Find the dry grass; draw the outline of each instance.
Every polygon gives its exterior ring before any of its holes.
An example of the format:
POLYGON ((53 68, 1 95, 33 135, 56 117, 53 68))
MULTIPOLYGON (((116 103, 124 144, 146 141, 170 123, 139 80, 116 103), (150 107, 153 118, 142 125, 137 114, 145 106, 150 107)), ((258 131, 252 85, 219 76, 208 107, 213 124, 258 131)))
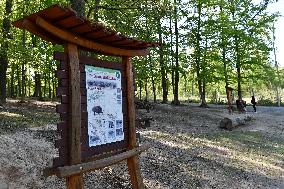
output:
MULTIPOLYGON (((284 117, 267 113, 255 114, 253 120, 246 126, 230 131, 225 131, 218 128, 219 121, 227 114, 225 109, 217 108, 201 109, 197 107, 184 106, 176 107, 168 105, 158 105, 150 113, 154 120, 149 128, 140 130, 141 136, 141 143, 149 143, 152 147, 146 152, 141 154, 141 167, 145 185, 147 189, 192 188, 237 188, 256 188, 279 189, 284 188, 284 117)), ((0 109, 1 138, 0 143, 1 147, 0 178, 18 188, 43 188, 54 189, 63 188, 64 181, 55 177, 43 178, 41 174, 41 169, 51 163, 53 157, 57 155, 52 145, 56 133, 48 128, 23 129, 23 131, 19 128, 37 127, 58 122, 58 116, 55 112, 55 103, 41 103, 34 101, 26 104, 19 104, 15 102, 10 102, 0 109)), ((86 188, 95 188, 99 189, 108 188, 130 188, 129 178, 125 163, 121 164, 85 175, 86 188)), ((146 113, 141 110, 137 113, 146 113)))

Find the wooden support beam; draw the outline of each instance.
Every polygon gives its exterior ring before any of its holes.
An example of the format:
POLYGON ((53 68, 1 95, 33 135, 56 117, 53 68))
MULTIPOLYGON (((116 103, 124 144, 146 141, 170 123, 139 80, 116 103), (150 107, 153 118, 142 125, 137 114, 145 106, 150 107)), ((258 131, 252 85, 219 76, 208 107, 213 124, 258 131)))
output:
POLYGON ((135 118, 135 109, 134 98, 133 73, 132 69, 133 70, 132 66, 131 59, 130 57, 122 57, 122 64, 126 67, 127 93, 128 113, 129 121, 128 119, 129 125, 129 148, 132 148, 136 146, 136 137, 135 118))
MULTIPOLYGON (((70 164, 71 165, 81 163, 81 104, 80 81, 79 57, 77 45, 69 43, 65 45, 65 50, 68 54, 69 61, 69 65, 71 93, 71 119, 68 121, 71 125, 69 136, 70 164)), ((78 174, 78 175, 71 176, 66 179, 67 185, 67 189, 84 189, 83 179, 82 175, 78 174)))
POLYGON ((112 156, 102 159, 90 162, 77 164, 75 165, 68 166, 56 168, 58 169, 55 171, 58 177, 69 177, 73 175, 80 174, 91 171, 104 168, 105 167, 118 163, 130 157, 135 156, 148 149, 149 147, 148 145, 144 145, 144 146, 137 147, 131 150, 121 153, 117 155, 112 156))
MULTIPOLYGON (((135 109, 134 100, 133 71, 132 67, 131 58, 129 57, 122 57, 122 62, 126 67, 127 90, 128 91, 127 96, 128 102, 129 132, 129 148, 131 149, 135 147, 136 145, 136 138, 135 117, 135 109)), ((133 156, 127 159, 127 161, 128 169, 131 180, 132 186, 133 189, 144 189, 144 186, 139 165, 139 161, 138 156, 133 156)))
POLYGON ((128 171, 130 176, 132 187, 134 189, 144 189, 144 185, 143 180, 141 173, 139 160, 138 156, 134 156, 127 159, 127 161, 128 171))
POLYGON ((54 44, 62 44, 62 41, 59 39, 57 39, 49 34, 47 34, 45 30, 41 28, 32 22, 26 19, 24 19, 23 23, 23 27, 27 30, 33 34, 38 36, 42 38, 43 40, 48 41, 54 44))
POLYGON ((79 45, 79 46, 92 50, 106 54, 116 56, 127 56, 131 57, 136 56, 144 56, 148 54, 149 50, 146 48, 142 50, 130 50, 113 47, 101 44, 73 34, 67 31, 61 29, 44 20, 43 18, 37 16, 36 20, 36 24, 48 32, 64 41, 79 45))

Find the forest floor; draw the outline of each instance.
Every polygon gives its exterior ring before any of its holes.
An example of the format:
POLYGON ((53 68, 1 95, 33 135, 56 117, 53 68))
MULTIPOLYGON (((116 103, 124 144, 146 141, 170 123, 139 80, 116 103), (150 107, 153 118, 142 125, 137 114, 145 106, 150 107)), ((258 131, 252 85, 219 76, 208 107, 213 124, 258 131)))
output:
MULTIPOLYGON (((147 189, 177 189, 194 188, 241 189, 253 188, 284 189, 284 108, 268 107, 258 107, 258 113, 247 112, 253 119, 245 125, 237 128, 232 131, 221 130, 218 126, 221 119, 225 117, 232 117, 223 106, 212 105, 206 109, 200 108, 193 104, 189 105, 176 106, 157 104, 150 114, 154 120, 149 128, 139 130, 141 136, 139 141, 143 144, 151 144, 150 150, 141 154, 140 162, 145 185, 147 189)), ((55 129, 59 118, 55 111, 55 102, 44 102, 32 101, 22 104, 10 99, 5 106, 0 106, 0 188, 25 188, 55 189, 64 188, 64 180, 54 176, 46 178, 42 176, 42 169, 52 164, 52 158, 58 155, 53 145, 54 141, 57 136, 55 129)), ((84 175, 86 188, 93 189, 109 189, 130 188, 129 179, 125 162, 120 164, 84 175)), ((145 110, 139 110, 137 114, 146 114, 145 110)), ((241 115, 234 114, 235 118, 241 115)), ((249 107, 248 112, 253 108, 249 107)))

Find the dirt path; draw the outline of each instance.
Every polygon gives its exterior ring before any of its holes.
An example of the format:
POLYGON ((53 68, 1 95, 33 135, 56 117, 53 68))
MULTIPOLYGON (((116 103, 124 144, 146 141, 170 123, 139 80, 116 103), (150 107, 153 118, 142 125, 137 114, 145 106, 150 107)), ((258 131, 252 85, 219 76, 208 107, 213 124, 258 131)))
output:
MULTIPOLYGON (((206 109, 202 109, 193 106, 189 108, 188 106, 180 107, 174 107, 166 105, 159 105, 155 111, 154 115, 156 120, 155 125, 143 133, 147 142, 149 139, 158 145, 151 149, 154 154, 157 147, 157 155, 162 153, 163 161, 155 160, 156 163, 160 162, 161 167, 157 168, 157 173, 164 169, 168 176, 164 180, 170 181, 169 184, 163 185, 159 188, 264 188, 284 188, 284 144, 283 140, 284 116, 272 115, 265 113, 250 114, 254 119, 245 126, 239 127, 232 131, 226 131, 218 129, 219 121, 224 117, 231 117, 227 113, 225 109, 218 107, 206 109), (177 176, 177 173, 184 173, 176 177, 188 179, 183 179, 184 184, 180 184, 173 175, 177 176)), ((152 173, 155 174, 152 168, 152 173)), ((236 117, 240 115, 235 114, 236 117)))
MULTIPOLYGON (((148 189, 191 188, 229 188, 244 189, 251 188, 280 189, 284 188, 284 117, 281 109, 275 111, 265 107, 263 109, 259 108, 258 113, 252 115, 254 119, 245 126, 237 128, 232 131, 226 131, 218 128, 219 122, 223 117, 228 116, 226 110, 220 106, 207 109, 203 109, 193 106, 183 106, 177 107, 159 104, 152 110, 151 115, 154 119, 150 128, 139 130, 141 137, 141 143, 151 143, 151 149, 141 155, 141 167, 145 184, 148 189)), ((64 188, 64 181, 55 177, 44 178, 41 173, 42 168, 52 164, 52 158, 58 154, 53 145, 55 135, 55 124, 47 124, 49 116, 52 122, 58 119, 55 113, 45 113, 54 111, 54 104, 47 106, 31 105, 29 109, 24 105, 19 109, 12 102, 9 106, 0 108, 0 123, 7 128, 13 127, 6 117, 10 116, 13 121, 26 122, 25 129, 16 128, 0 134, 0 187, 8 185, 12 188, 30 188, 53 189, 64 188), (40 123, 44 125, 31 129, 26 126, 33 122, 31 111, 46 110, 39 113, 38 118, 43 118, 46 122, 37 121, 35 125, 40 123)), ((126 165, 122 164, 91 173, 85 175, 86 187, 90 189, 116 188, 130 188, 126 165)), ((145 114, 145 112, 139 110, 139 114, 145 114)))

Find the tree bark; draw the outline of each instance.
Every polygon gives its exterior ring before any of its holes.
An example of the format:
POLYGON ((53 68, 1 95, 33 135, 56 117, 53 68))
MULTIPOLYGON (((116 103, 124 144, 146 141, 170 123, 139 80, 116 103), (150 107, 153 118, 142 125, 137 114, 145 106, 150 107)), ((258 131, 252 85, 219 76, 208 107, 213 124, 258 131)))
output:
POLYGON ((41 98, 40 99, 42 98, 41 85, 41 74, 40 74, 36 72, 35 73, 35 88, 34 95, 32 96, 37 97, 41 98))
POLYGON ((71 8, 75 10, 76 11, 78 16, 81 17, 85 17, 85 1, 83 0, 70 0, 71 8))
POLYGON ((179 99, 179 58, 179 43, 178 39, 179 35, 178 30, 178 12, 177 7, 176 0, 175 1, 175 8, 174 12, 175 16, 175 34, 176 44, 175 59, 176 63, 175 65, 175 69, 174 92, 174 98, 173 103, 174 105, 178 105, 180 104, 179 99))
MULTIPOLYGON (((228 88, 229 86, 227 70, 226 52, 226 46, 227 42, 225 42, 225 33, 224 28, 222 25, 221 38, 221 42, 222 54, 223 70, 224 77, 225 83, 226 95, 228 106, 229 113, 232 113, 232 106, 231 101, 230 92, 228 88)), ((223 3, 224 3, 222 0, 220 7, 221 12, 221 16, 223 16, 223 3)), ((222 23, 224 24, 223 20, 222 23)))
POLYGON ((205 49, 204 53, 203 60, 201 63, 201 68, 203 73, 202 76, 203 74, 202 81, 202 88, 201 103, 200 107, 207 108, 208 108, 208 106, 206 100, 206 77, 203 76, 206 75, 207 75, 206 69, 207 59, 208 42, 208 39, 206 35, 205 37, 205 49))
POLYGON ((25 92, 26 85, 26 81, 25 83, 26 77, 25 71, 26 73, 25 68, 25 61, 24 61, 21 66, 21 77, 22 75, 21 80, 22 80, 21 83, 22 86, 21 87, 22 90, 21 95, 21 102, 24 102, 26 91, 25 92))
POLYGON ((142 82, 140 78, 139 83, 139 100, 143 99, 142 98, 142 82))
POLYGON ((9 90, 11 86, 11 82, 9 78, 8 77, 6 82, 7 82, 6 96, 6 97, 10 97, 10 90, 9 90))
POLYGON ((235 46, 236 58, 236 62, 237 76, 238 92, 238 98, 241 102, 242 98, 241 85, 241 68, 239 49, 239 42, 238 37, 239 36, 235 35, 235 46))
POLYGON ((27 78, 28 86, 28 93, 27 94, 29 98, 31 95, 31 78, 30 80, 31 75, 31 71, 30 67, 26 68, 28 69, 28 80, 27 78))
POLYGON ((194 78, 191 83, 191 97, 195 96, 194 95, 194 78))
POLYGON ((6 75, 8 64, 8 51, 9 45, 8 41, 10 34, 11 25, 9 15, 10 17, 12 6, 12 0, 6 0, 5 11, 5 15, 3 21, 2 29, 3 37, 3 43, 1 44, 0 51, 0 104, 6 103, 6 81, 7 83, 6 75))
POLYGON ((202 89, 200 90, 202 90, 201 94, 202 92, 201 99, 201 103, 200 107, 204 108, 208 108, 208 106, 206 102, 206 97, 205 99, 206 95, 206 85, 204 80, 203 83, 200 85, 202 85, 202 89))
POLYGON ((280 93, 281 87, 280 89, 281 80, 279 72, 279 66, 277 61, 276 50, 275 43, 276 39, 275 34, 275 28, 273 23, 273 48, 274 60, 276 71, 277 78, 276 85, 276 92, 277 106, 280 107, 281 105, 281 100, 280 93))
POLYGON ((21 85, 22 87, 21 82, 20 76, 20 72, 19 68, 20 70, 18 63, 16 68, 17 74, 16 72, 17 76, 17 97, 20 97, 21 95, 21 90, 22 92, 21 85))
MULTIPOLYGON (((25 92, 26 84, 26 73, 25 66, 26 62, 25 58, 26 60, 25 56, 22 61, 23 61, 21 67, 21 77, 22 75, 21 80, 22 80, 21 85, 22 85, 21 88, 22 89, 21 96, 21 101, 19 102, 24 102, 26 91, 25 92)), ((26 32, 27 31, 23 30, 22 43, 24 49, 26 46, 26 32)))
POLYGON ((163 45, 163 41, 161 25, 161 21, 160 19, 158 24, 159 38, 160 47, 159 51, 160 61, 161 72, 162 90, 163 95, 162 99, 162 103, 167 103, 168 101, 168 95, 167 80, 165 64, 164 59, 163 45))
MULTIPOLYGON (((55 92, 56 84, 56 80, 54 78, 56 77, 52 74, 52 98, 54 99, 56 96, 55 92)), ((53 69, 52 73, 54 73, 55 72, 53 69)))
POLYGON ((144 87, 145 85, 145 93, 146 97, 145 95, 145 101, 148 101, 148 80, 146 77, 145 83, 144 87))
POLYGON ((14 91, 15 87, 14 82, 14 77, 15 67, 13 64, 11 67, 11 76, 10 74, 11 79, 10 92, 10 97, 14 98, 13 97, 15 96, 14 91))
POLYGON ((174 63, 173 48, 173 38, 172 23, 172 13, 170 13, 170 53, 171 59, 170 57, 171 63, 171 79, 172 89, 172 93, 174 96, 175 86, 175 70, 174 63))
POLYGON ((196 37, 196 50, 195 54, 196 66, 197 79, 198 83, 198 87, 199 95, 201 103, 200 107, 207 107, 207 105, 205 99, 205 92, 203 92, 203 89, 205 89, 205 84, 206 83, 202 82, 202 78, 200 73, 201 71, 201 50, 200 45, 201 37, 200 33, 201 29, 201 13, 202 5, 200 1, 197 6, 198 14, 197 30, 196 37))
POLYGON ((153 98, 155 104, 157 100, 156 97, 156 92, 155 79, 155 75, 153 71, 154 67, 152 61, 151 53, 149 53, 149 57, 148 55, 149 59, 149 61, 151 69, 151 80, 152 84, 153 98))

